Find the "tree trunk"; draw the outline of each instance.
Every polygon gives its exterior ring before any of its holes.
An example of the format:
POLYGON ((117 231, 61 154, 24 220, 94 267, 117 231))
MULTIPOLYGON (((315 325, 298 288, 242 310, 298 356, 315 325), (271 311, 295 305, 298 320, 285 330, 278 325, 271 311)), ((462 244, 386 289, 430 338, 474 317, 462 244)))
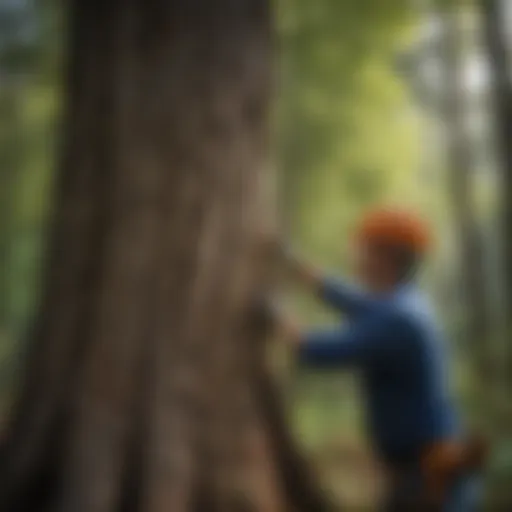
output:
POLYGON ((444 110, 447 135, 447 144, 450 194, 453 201, 455 225, 459 239, 461 268, 463 289, 466 302, 467 327, 466 331, 472 352, 477 374, 484 382, 489 378, 487 361, 489 346, 488 342, 490 322, 488 294, 484 272, 484 262, 483 245, 473 198, 471 147, 466 125, 466 101, 465 86, 463 74, 462 33, 459 9, 456 5, 450 5, 440 12, 444 25, 442 58, 445 90, 444 101, 444 110))
POLYGON ((0 115, 2 122, 0 129, 0 145, 1 149, 0 172, 0 336, 9 330, 10 310, 10 292, 11 254, 13 238, 13 219, 14 209, 13 204, 16 197, 16 184, 19 173, 20 147, 19 143, 20 115, 19 103, 20 93, 20 84, 9 76, 0 86, 0 115))
POLYGON ((297 457, 280 408, 266 400, 277 393, 264 370, 262 339, 266 326, 253 306, 255 297, 267 290, 268 262, 258 249, 259 218, 262 208, 271 70, 272 38, 270 4, 265 0, 73 0, 70 21, 68 96, 64 156, 57 182, 54 231, 50 242, 48 269, 25 385, 2 456, 0 502, 1 511, 124 512, 323 510, 308 476, 289 476, 290 456, 297 457))
MULTIPOLYGON (((512 220, 512 144, 512 86, 510 80, 510 74, 509 57, 504 32, 504 14, 501 9, 502 4, 496 0, 481 1, 485 40, 487 44, 492 92, 493 113, 498 166, 500 171, 502 196, 501 206, 502 210, 501 222, 503 237, 504 288, 505 296, 506 340, 509 340, 512 325, 510 321, 512 310, 512 236, 511 232, 512 220)), ((505 375, 512 375, 512 350, 509 343, 507 349, 505 375)))

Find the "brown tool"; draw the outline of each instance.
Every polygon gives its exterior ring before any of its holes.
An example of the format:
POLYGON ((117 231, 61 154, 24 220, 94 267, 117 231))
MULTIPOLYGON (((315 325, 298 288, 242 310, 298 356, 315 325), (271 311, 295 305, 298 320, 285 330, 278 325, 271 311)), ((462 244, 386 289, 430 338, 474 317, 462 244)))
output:
POLYGON ((422 455, 421 466, 426 484, 426 491, 428 495, 428 500, 432 505, 431 510, 437 510, 443 502, 449 490, 459 476, 480 470, 484 467, 488 454, 488 445, 485 439, 479 435, 471 435, 465 441, 455 440, 447 440, 428 446, 422 455))

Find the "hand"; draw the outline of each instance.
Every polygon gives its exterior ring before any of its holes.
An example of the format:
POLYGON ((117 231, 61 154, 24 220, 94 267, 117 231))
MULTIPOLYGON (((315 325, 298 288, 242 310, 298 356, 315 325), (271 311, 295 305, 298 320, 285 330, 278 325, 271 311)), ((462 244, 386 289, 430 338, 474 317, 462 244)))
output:
POLYGON ((301 329, 297 321, 289 315, 284 315, 280 317, 279 322, 278 335, 287 343, 295 346, 299 344, 301 337, 301 329))
POLYGON ((258 235, 259 243, 264 253, 271 254, 280 260, 285 262, 289 265, 295 266, 293 262, 296 261, 295 253, 287 243, 283 242, 277 233, 268 231, 260 231, 258 235))
POLYGON ((262 303, 266 316, 273 325, 277 336, 284 341, 290 343, 298 343, 301 336, 301 331, 300 327, 294 318, 289 313, 285 311, 281 304, 276 299, 266 299, 262 303))
POLYGON ((301 337, 301 329, 299 324, 295 317, 279 305, 275 304, 274 307, 274 316, 276 324, 276 333, 279 338, 286 343, 294 345, 299 344, 301 337))

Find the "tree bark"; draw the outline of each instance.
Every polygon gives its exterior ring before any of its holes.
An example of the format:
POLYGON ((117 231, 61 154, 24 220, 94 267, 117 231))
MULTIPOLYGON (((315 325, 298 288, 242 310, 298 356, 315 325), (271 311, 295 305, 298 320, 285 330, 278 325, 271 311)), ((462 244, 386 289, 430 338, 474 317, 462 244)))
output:
POLYGON ((278 434, 285 426, 281 408, 270 408, 265 398, 276 392, 263 369, 262 337, 266 326, 253 305, 256 296, 267 291, 270 264, 258 249, 259 218, 262 210, 269 102, 272 85, 272 34, 270 4, 267 0, 73 0, 70 18, 70 49, 65 146, 56 187, 54 221, 45 286, 24 387, 2 455, 0 471, 0 510, 7 511, 111 512, 323 510, 324 504, 308 476, 285 477, 294 449, 290 434, 278 434), (316 501, 313 509, 303 494, 309 490, 316 501))

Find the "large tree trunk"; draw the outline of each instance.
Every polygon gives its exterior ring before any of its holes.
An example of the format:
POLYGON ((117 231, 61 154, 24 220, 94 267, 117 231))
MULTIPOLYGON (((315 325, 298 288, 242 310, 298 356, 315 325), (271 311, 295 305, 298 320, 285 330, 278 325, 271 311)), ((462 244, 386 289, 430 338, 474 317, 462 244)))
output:
POLYGON ((466 303, 467 326, 466 333, 472 352, 477 374, 484 382, 489 378, 488 369, 490 322, 488 294, 484 272, 484 260, 483 247, 477 214, 475 210, 472 175, 473 171, 470 139, 468 135, 466 112, 467 96, 463 73, 464 68, 462 51, 463 41, 459 7, 455 5, 450 4, 439 11, 444 26, 442 51, 443 75, 445 91, 444 98, 444 112, 447 135, 447 147, 450 194, 453 202, 455 225, 459 241, 463 290, 466 303))
MULTIPOLYGON (((492 91, 493 116, 494 120, 497 157, 501 180, 502 199, 501 203, 502 213, 501 222, 503 237, 504 287, 506 299, 505 317, 507 321, 506 327, 507 341, 512 327, 510 320, 512 313, 512 235, 511 231, 512 221, 512 87, 510 79, 509 53, 504 33, 505 19, 502 9, 503 4, 497 0, 486 0, 481 2, 485 38, 488 50, 488 58, 492 91)), ((512 349, 508 343, 505 372, 508 376, 512 375, 512 349)))
POLYGON ((50 243, 48 271, 25 384, 3 455, 0 477, 0 509, 7 512, 40 511, 99 512, 122 511, 239 511, 322 510, 323 504, 305 475, 290 475, 287 469, 298 462, 279 407, 266 400, 276 392, 263 368, 262 338, 266 326, 253 306, 255 296, 266 291, 269 273, 257 239, 262 202, 271 73, 272 33, 268 0, 74 0, 72 7, 65 152, 57 182, 54 232, 50 243))

